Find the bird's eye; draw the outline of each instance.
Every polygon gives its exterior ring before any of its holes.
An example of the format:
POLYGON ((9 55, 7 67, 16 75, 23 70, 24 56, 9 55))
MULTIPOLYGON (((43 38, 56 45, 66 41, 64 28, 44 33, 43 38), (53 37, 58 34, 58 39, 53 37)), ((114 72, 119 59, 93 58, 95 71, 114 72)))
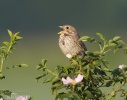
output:
POLYGON ((69 29, 69 27, 66 27, 66 29, 69 29))

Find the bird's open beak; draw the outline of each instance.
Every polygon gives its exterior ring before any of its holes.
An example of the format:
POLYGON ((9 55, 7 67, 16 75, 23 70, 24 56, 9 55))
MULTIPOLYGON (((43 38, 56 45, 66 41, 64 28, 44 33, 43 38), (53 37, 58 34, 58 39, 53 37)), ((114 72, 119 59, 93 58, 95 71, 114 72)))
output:
MULTIPOLYGON (((65 32, 61 31, 57 34, 65 34, 63 33, 65 32)), ((58 26, 58 27, 63 29, 63 26, 58 26)))
POLYGON ((63 26, 60 26, 58 27, 63 29, 63 26))
POLYGON ((61 34, 60 35, 65 33, 62 31, 61 31, 57 34, 61 34))

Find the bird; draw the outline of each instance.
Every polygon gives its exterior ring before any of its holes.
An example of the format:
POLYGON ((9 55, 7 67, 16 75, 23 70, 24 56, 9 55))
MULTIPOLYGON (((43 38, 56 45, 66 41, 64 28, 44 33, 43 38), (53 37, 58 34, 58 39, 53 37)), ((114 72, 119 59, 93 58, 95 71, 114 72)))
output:
POLYGON ((78 55, 82 57, 86 56, 85 55, 85 51, 87 51, 87 49, 85 45, 82 41, 79 41, 80 37, 76 29, 72 26, 67 24, 68 25, 63 25, 58 27, 62 29, 63 30, 58 33, 59 35, 59 46, 62 51, 66 56, 66 57, 70 59, 77 56, 78 55))

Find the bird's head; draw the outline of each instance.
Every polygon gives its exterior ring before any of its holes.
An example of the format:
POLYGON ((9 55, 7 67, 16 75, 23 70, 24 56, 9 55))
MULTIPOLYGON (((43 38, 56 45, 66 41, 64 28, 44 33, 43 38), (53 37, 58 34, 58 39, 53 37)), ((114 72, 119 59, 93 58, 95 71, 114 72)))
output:
POLYGON ((68 35, 77 34, 77 32, 75 28, 73 26, 69 25, 61 25, 63 26, 58 26, 62 29, 64 30, 58 33, 59 34, 64 34, 68 35))

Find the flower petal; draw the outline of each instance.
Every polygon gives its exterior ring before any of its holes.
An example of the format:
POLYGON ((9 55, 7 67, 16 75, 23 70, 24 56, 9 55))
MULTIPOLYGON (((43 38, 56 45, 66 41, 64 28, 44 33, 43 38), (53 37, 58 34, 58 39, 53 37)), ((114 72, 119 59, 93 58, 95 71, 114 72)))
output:
POLYGON ((78 74, 77 78, 75 78, 76 83, 78 83, 82 81, 83 79, 83 75, 79 74, 78 74))
POLYGON ((28 96, 19 96, 15 99, 18 100, 28 100, 28 96))
POLYGON ((118 68, 123 69, 123 68, 125 65, 123 63, 121 66, 120 64, 118 68))
POLYGON ((62 78, 62 80, 63 84, 69 85, 68 84, 70 83, 66 80, 68 79, 62 78))
POLYGON ((0 99, 1 100, 3 100, 2 96, 0 99))
POLYGON ((69 77, 67 77, 67 79, 68 83, 72 83, 70 82, 75 81, 73 80, 69 77))

